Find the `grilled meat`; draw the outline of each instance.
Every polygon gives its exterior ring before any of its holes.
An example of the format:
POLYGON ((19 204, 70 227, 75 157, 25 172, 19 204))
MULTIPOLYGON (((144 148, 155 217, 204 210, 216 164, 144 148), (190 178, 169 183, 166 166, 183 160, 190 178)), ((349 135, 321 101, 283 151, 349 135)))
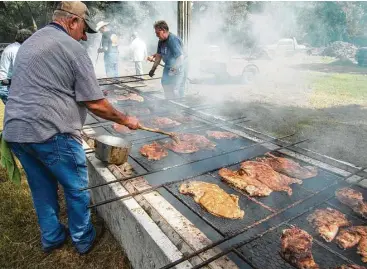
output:
POLYGON ((362 193, 353 189, 346 187, 347 188, 342 188, 337 191, 336 192, 336 196, 339 201, 344 204, 348 206, 356 213, 364 218, 367 218, 367 203, 363 201, 363 197, 362 193))
POLYGON ((280 253, 283 258, 292 265, 299 269, 319 269, 319 266, 315 262, 312 255, 312 236, 307 233, 307 232, 296 227, 291 227, 293 228, 283 230, 281 237, 281 251, 280 253))
POLYGON ((171 141, 164 144, 165 147, 179 153, 192 153, 200 150, 201 149, 214 149, 216 145, 205 137, 201 135, 191 134, 180 134, 178 135, 179 141, 179 143, 174 142, 176 141, 171 141))
POLYGON ((118 124, 116 123, 115 122, 112 126, 115 131, 122 134, 128 134, 133 132, 133 130, 129 129, 127 126, 118 124))
POLYGON ((135 93, 130 93, 130 94, 118 96, 117 95, 116 100, 121 101, 130 100, 140 102, 144 102, 144 98, 141 96, 135 93))
POLYGON ((330 242, 334 239, 337 234, 340 226, 341 227, 350 225, 350 222, 346 219, 345 215, 337 210, 329 208, 324 209, 316 209, 313 213, 309 215, 307 219, 316 230, 320 236, 328 242, 330 242))
POLYGON ((336 242, 339 246, 340 247, 344 249, 353 247, 358 244, 357 251, 357 253, 361 255, 362 256, 362 260, 363 262, 367 262, 367 226, 353 226, 346 229, 343 229, 336 238, 336 242))
POLYGON ((340 266, 339 266, 336 268, 334 269, 367 269, 366 267, 357 265, 342 265, 340 266))
POLYGON ((159 160, 167 156, 168 154, 168 153, 161 145, 156 142, 151 143, 153 144, 148 144, 141 147, 140 150, 139 150, 142 155, 148 157, 148 160, 159 160))
POLYGON ((192 181, 190 182, 184 183, 180 186, 179 191, 183 194, 188 194, 192 195, 196 203, 200 204, 204 208, 210 213, 218 217, 228 218, 233 219, 242 219, 244 216, 244 211, 240 209, 238 204, 239 198, 235 195, 227 193, 217 185, 205 182, 197 181, 192 181))
POLYGON ((152 119, 148 119, 150 120, 143 122, 148 126, 154 126, 160 128, 162 128, 167 127, 165 128, 173 127, 181 125, 181 123, 166 117, 155 117, 152 119))
POLYGON ((223 168, 219 170, 219 174, 225 182, 241 190, 243 190, 247 192, 250 196, 269 196, 272 191, 271 189, 264 184, 252 177, 248 176, 246 175, 248 174, 241 174, 237 171, 233 171, 229 169, 225 168, 223 168))
POLYGON ((303 184, 300 180, 283 175, 280 174, 274 170, 268 165, 264 163, 253 161, 248 161, 241 163, 241 169, 244 174, 257 180, 264 184, 274 191, 284 191, 288 193, 288 195, 292 195, 292 189, 288 186, 294 183, 303 184))
POLYGON ((198 146, 199 148, 204 149, 213 149, 216 147, 215 143, 214 143, 208 139, 204 136, 195 134, 179 134, 178 136, 180 141, 187 141, 192 143, 198 146))
POLYGON ((179 143, 177 143, 174 141, 168 142, 164 144, 164 148, 165 147, 175 152, 180 153, 188 154, 196 152, 200 150, 200 148, 194 144, 188 141, 181 141, 181 139, 179 143))
POLYGON ((208 137, 216 139, 234 139, 239 137, 239 136, 233 133, 229 132, 213 131, 208 131, 206 132, 208 136, 208 137))
POLYGON ((269 153, 267 153, 265 158, 258 158, 257 161, 260 161, 265 163, 271 166, 275 171, 288 175, 288 176, 300 179, 305 179, 309 178, 314 177, 317 175, 317 169, 316 167, 308 166, 303 167, 301 166, 296 162, 292 160, 286 158, 280 157, 275 156, 269 153))

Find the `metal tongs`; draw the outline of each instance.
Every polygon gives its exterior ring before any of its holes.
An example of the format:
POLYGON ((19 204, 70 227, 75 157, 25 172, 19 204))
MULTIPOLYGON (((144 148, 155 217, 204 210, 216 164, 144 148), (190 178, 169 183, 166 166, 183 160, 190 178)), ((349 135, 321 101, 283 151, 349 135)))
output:
POLYGON ((179 143, 180 141, 177 135, 178 134, 176 134, 172 132, 166 132, 157 128, 152 128, 146 127, 142 125, 139 125, 139 129, 147 131, 152 132, 163 134, 168 136, 173 139, 176 143, 179 143))

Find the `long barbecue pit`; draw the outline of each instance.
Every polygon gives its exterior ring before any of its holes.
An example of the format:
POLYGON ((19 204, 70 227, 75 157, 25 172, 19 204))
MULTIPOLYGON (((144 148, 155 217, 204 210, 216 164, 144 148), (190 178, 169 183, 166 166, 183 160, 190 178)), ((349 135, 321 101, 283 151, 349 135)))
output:
MULTIPOLYGON (((353 264, 364 267, 363 254, 357 253, 358 243, 344 250, 339 247, 336 238, 340 232, 351 227, 367 226, 363 213, 359 213, 364 204, 352 205, 340 202, 334 193, 343 188, 350 187, 366 198, 367 191, 359 184, 365 177, 365 168, 350 167, 349 171, 296 152, 307 140, 288 142, 292 134, 278 138, 268 137, 264 134, 256 136, 257 132, 246 128, 245 124, 249 119, 244 116, 227 118, 207 113, 214 110, 216 106, 197 99, 185 98, 168 101, 160 99, 153 94, 141 92, 136 88, 126 86, 123 81, 140 80, 135 77, 100 80, 101 88, 117 108, 138 117, 146 126, 160 124, 159 128, 166 131, 192 135, 194 137, 204 136, 210 146, 206 148, 202 141, 199 150, 193 153, 180 153, 165 145, 172 141, 167 136, 148 132, 127 130, 90 114, 83 130, 84 137, 91 139, 97 135, 110 134, 128 139, 133 144, 128 161, 130 169, 103 164, 94 157, 93 146, 87 152, 89 163, 93 204, 89 207, 96 208, 105 219, 111 230, 125 248, 140 249, 141 254, 126 252, 135 268, 298 268, 285 259, 306 259, 306 253, 281 255, 282 233, 288 229, 298 228, 309 234, 312 245, 309 252, 317 266, 303 268, 337 268, 353 264), (317 167, 317 174, 297 182, 283 187, 289 192, 270 189, 271 193, 265 196, 253 196, 251 188, 270 188, 266 178, 288 179, 277 172, 262 178, 251 170, 251 164, 269 156, 269 152, 274 158, 281 157, 294 161, 303 167, 317 167), (238 177, 256 178, 256 184, 240 190, 238 186, 224 182, 220 171, 223 167, 238 177), (309 216, 316 211, 322 213, 337 212, 348 220, 348 225, 335 223, 331 226, 322 217, 311 223, 309 216), (141 148, 149 143, 165 151, 161 159, 153 160, 142 155, 141 148), (132 202, 148 220, 147 224, 136 215, 137 211, 121 209, 122 205, 130 207, 132 202), (334 228, 335 238, 327 242, 319 232, 334 228), (213 197, 227 202, 232 211, 228 213, 225 207, 218 208, 218 202, 213 197), (137 220, 136 226, 128 228, 129 218, 137 220), (216 216, 216 214, 235 214, 233 218, 216 216), (153 229, 161 235, 161 243, 154 235, 153 229), (103 173, 114 175, 107 179, 103 173), (129 243, 129 235, 135 244, 129 243), (139 237, 133 237, 136 230, 139 237), (130 235, 122 234, 126 230, 130 235)), ((363 236, 361 231, 358 235, 363 245, 363 236)))

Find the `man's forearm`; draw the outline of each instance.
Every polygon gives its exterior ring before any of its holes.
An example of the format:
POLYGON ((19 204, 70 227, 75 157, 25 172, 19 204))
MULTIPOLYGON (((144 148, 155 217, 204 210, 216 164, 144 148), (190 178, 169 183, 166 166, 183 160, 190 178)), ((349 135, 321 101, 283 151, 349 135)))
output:
POLYGON ((102 100, 84 102, 86 105, 88 109, 89 110, 94 114, 101 118, 115 122, 119 124, 125 124, 126 116, 126 115, 119 111, 114 108, 107 99, 100 99, 102 100))
POLYGON ((155 56, 155 60, 153 65, 152 68, 152 69, 156 69, 160 63, 161 61, 161 57, 162 59, 161 55, 157 54, 155 56))

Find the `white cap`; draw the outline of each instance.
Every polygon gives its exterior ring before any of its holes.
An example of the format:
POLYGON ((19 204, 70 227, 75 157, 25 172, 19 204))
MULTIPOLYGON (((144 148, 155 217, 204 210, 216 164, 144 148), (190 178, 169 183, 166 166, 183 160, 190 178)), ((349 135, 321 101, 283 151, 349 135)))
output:
POLYGON ((109 24, 109 22, 99 21, 101 22, 98 22, 96 27, 96 31, 98 31, 103 27, 109 24))

